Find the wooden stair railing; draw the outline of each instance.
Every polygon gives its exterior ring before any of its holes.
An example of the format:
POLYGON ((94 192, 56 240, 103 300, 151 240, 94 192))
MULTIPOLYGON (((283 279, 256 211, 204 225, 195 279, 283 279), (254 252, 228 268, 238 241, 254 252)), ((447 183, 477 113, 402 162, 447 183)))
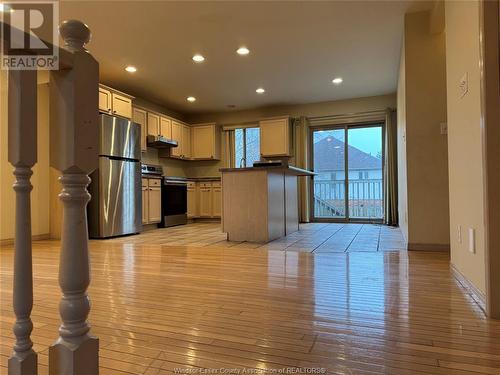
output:
MULTIPOLYGON (((50 72, 50 165, 61 172, 62 191, 59 196, 63 206, 63 215, 59 272, 59 280, 62 296, 59 306, 62 323, 59 329, 59 337, 49 349, 49 375, 95 375, 99 373, 99 340, 90 334, 90 326, 87 320, 90 309, 90 303, 87 291, 90 281, 90 269, 86 207, 90 197, 87 188, 90 181, 88 175, 97 167, 98 127, 98 92, 99 64, 83 46, 90 41, 90 29, 80 21, 70 20, 62 23, 59 30, 65 44, 60 50, 60 70, 50 72)), ((16 222, 14 267, 13 303, 16 320, 13 331, 16 339, 13 352, 8 364, 8 375, 37 375, 37 356, 32 348, 33 344, 30 337, 33 326, 30 316, 33 304, 30 199, 32 167, 36 163, 37 147, 36 125, 37 117, 37 71, 9 71, 8 98, 9 161, 14 167, 16 199, 16 222)))

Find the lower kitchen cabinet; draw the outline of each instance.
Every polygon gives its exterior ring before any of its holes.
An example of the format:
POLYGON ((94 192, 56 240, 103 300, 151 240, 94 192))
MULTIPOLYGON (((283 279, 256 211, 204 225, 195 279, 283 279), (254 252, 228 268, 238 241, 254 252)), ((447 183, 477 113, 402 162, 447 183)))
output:
POLYGON ((161 222, 161 179, 154 179, 142 178, 142 224, 153 224, 161 222))
POLYGON ((222 191, 221 184, 218 180, 213 182, 188 182, 188 189, 187 199, 188 211, 188 217, 193 218, 221 218, 222 191))
POLYGON ((217 183, 213 183, 212 188, 212 216, 215 217, 221 217, 222 211, 222 189, 221 185, 218 181, 217 183))
POLYGON ((200 183, 199 194, 199 217, 212 217, 212 188, 211 183, 200 183))
POLYGON ((197 195, 197 190, 196 183, 191 181, 189 181, 187 187, 187 212, 188 218, 193 218, 198 216, 197 195))

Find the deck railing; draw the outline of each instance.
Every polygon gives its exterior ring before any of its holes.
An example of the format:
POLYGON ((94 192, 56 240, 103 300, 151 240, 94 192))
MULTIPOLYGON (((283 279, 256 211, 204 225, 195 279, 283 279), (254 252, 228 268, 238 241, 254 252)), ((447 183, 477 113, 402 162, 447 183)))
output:
MULTIPOLYGON (((63 213, 59 273, 59 282, 62 294, 59 309, 62 322, 59 331, 59 336, 49 348, 49 375, 95 375, 99 373, 98 362, 98 339, 90 335, 90 327, 87 321, 90 305, 87 291, 90 281, 90 266, 88 248, 88 233, 86 215, 86 205, 90 198, 86 188, 90 181, 88 174, 97 167, 99 65, 83 46, 90 40, 90 30, 81 21, 64 21, 59 30, 65 46, 59 49, 59 70, 50 71, 50 165, 60 171, 62 189, 59 196, 63 207, 63 213)), ((31 314, 33 303, 33 291, 30 200, 32 167, 37 163, 37 70, 10 70, 8 76, 8 147, 9 161, 14 168, 16 200, 13 284, 13 307, 16 318, 14 326, 15 344, 8 365, 8 375, 37 375, 37 358, 30 335, 33 329, 31 314)))
MULTIPOLYGON (((348 197, 349 217, 353 218, 374 219, 381 219, 383 216, 383 179, 364 179, 362 180, 349 180, 348 185, 348 197)), ((346 184, 344 180, 314 180, 314 216, 318 218, 341 217, 346 217, 345 197, 346 195, 346 184)))

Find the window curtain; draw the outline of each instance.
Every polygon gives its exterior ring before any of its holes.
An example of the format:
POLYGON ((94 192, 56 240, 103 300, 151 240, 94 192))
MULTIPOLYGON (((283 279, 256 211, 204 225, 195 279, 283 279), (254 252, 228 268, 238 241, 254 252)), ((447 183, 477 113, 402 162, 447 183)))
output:
MULTIPOLYGON (((303 169, 310 170, 309 133, 309 120, 305 117, 301 117, 294 120, 294 124, 293 128, 294 134, 294 151, 295 149, 294 158, 295 166, 303 169)), ((311 179, 312 178, 303 176, 298 178, 299 217, 299 222, 310 222, 310 198, 309 200, 311 179)))
POLYGON ((223 164, 225 168, 235 168, 235 134, 234 130, 228 130, 224 132, 223 143, 224 143, 223 164))
POLYGON ((385 224, 394 226, 398 226, 398 217, 397 174, 397 134, 396 113, 397 112, 391 109, 386 109, 385 130, 385 148, 384 152, 385 162, 384 174, 385 180, 384 198, 385 204, 385 224))

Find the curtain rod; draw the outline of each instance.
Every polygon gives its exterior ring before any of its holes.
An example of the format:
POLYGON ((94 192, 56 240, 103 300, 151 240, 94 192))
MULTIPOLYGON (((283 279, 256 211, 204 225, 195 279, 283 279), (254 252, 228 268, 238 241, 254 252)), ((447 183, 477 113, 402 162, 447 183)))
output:
POLYGON ((351 117, 364 115, 375 114, 381 114, 385 113, 388 109, 392 111, 395 109, 389 107, 385 109, 374 110, 372 111, 357 112, 342 114, 328 115, 320 116, 316 116, 306 117, 309 119, 314 119, 312 120, 319 119, 327 118, 330 119, 334 118, 351 117))

